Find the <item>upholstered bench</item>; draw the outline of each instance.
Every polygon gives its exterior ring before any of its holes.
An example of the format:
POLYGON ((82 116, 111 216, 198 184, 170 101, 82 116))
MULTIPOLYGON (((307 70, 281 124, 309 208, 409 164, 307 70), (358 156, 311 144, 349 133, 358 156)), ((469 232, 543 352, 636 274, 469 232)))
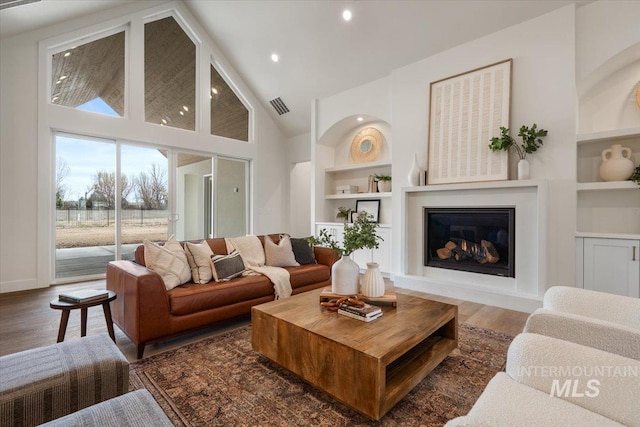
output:
POLYGON ((27 426, 40 424, 72 413, 95 404, 127 393, 129 386, 129 367, 128 362, 108 335, 104 334, 61 343, 0 357, 0 425, 27 426))
POLYGON ((141 389, 100 403, 63 417, 43 425, 49 427, 56 426, 63 427, 86 426, 115 427, 134 426, 172 427, 173 425, 151 395, 146 389, 141 389))

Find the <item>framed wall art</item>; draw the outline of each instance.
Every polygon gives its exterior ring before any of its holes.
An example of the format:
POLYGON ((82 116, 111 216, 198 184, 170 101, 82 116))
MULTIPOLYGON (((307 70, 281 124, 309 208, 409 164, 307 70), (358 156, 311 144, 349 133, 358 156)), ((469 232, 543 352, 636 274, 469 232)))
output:
POLYGON ((501 126, 509 128, 512 59, 500 62, 430 83, 430 106, 428 140, 428 184, 436 184, 504 180, 508 179, 508 151, 492 152, 488 147, 491 137, 499 135, 501 126))
MULTIPOLYGON (((367 214, 372 216, 372 222, 379 223, 380 211, 380 200, 378 199, 364 200, 360 199, 356 201, 356 207, 355 211, 358 216, 363 212, 367 214)), ((358 217, 352 217, 352 220, 358 217)))

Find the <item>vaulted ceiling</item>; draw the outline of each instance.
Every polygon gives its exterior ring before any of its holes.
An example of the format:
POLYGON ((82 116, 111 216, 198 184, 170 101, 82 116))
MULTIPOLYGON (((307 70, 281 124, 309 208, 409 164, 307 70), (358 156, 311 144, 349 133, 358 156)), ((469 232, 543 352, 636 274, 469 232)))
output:
MULTIPOLYGON (((203 26, 231 64, 255 94, 286 136, 295 136, 309 131, 311 99, 326 97, 389 75, 393 70, 453 47, 573 3, 586 3, 561 0, 539 1, 518 0, 370 1, 285 1, 183 0, 186 5, 203 26), (279 96, 291 111, 280 117, 268 102, 279 96), (350 8, 353 16, 350 22, 342 20, 343 8, 350 8), (271 60, 272 52, 279 55, 279 63, 271 60)), ((0 11, 0 36, 4 38, 25 31, 120 6, 131 0, 44 0, 0 11)), ((163 1, 139 0, 155 6, 163 1)))

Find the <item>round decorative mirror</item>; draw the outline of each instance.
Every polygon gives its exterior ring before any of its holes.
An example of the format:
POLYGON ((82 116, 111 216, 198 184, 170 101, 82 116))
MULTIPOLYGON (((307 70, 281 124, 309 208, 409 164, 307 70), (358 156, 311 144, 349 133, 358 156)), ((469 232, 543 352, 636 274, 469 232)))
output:
POLYGON ((353 139, 350 152, 352 161, 355 163, 362 163, 375 161, 379 159, 381 155, 383 141, 383 134, 377 129, 372 127, 368 127, 361 130, 353 139))

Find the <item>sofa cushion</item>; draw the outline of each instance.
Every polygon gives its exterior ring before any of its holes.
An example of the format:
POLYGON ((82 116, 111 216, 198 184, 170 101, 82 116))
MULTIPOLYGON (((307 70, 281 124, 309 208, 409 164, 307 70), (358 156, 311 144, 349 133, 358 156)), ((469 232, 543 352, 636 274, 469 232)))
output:
POLYGON ((245 270, 245 265, 239 253, 235 250, 227 255, 212 255, 211 258, 213 278, 216 282, 228 281, 241 275, 245 270))
POLYGON ((213 253, 205 240, 199 243, 187 242, 185 244, 185 251, 191 270, 193 283, 205 284, 212 280, 212 268, 211 257, 213 253))
POLYGON ((239 277, 227 282, 210 282, 209 284, 201 285, 190 283, 175 288, 168 292, 170 301, 171 314, 176 316, 191 314, 206 310, 230 305, 268 296, 274 296, 273 285, 266 276, 257 275, 239 277))
POLYGON ((277 244, 267 235, 264 240, 265 266, 284 267, 289 267, 298 266, 299 264, 296 260, 293 252, 290 237, 287 235, 282 235, 278 244, 277 244))
POLYGON ((317 262, 314 255, 314 250, 312 246, 308 243, 308 238, 291 238, 291 243, 295 258, 298 263, 302 265, 311 264, 316 264, 317 262))
POLYGON ((302 265, 298 267, 293 267, 287 268, 290 274, 290 282, 293 289, 329 280, 331 276, 331 269, 325 265, 319 264, 309 264, 307 265, 302 265))
POLYGON ((158 273, 162 278, 167 290, 171 290, 175 287, 187 282, 191 280, 191 270, 185 253, 180 243, 175 240, 173 235, 162 246, 148 240, 144 240, 145 254, 145 263, 148 268, 158 273))

